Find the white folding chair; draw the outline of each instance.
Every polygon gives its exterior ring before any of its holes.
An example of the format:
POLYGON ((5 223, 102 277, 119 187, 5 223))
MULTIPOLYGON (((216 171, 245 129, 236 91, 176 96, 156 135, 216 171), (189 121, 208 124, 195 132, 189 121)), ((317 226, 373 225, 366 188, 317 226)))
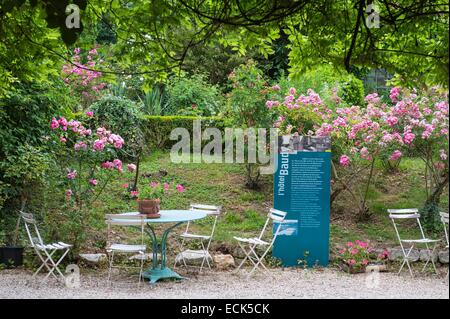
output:
POLYGON ((44 244, 38 228, 37 223, 32 213, 31 214, 20 211, 21 217, 24 222, 26 231, 30 242, 31 247, 33 247, 37 255, 42 262, 42 265, 37 269, 33 275, 33 279, 44 267, 48 270, 48 274, 44 277, 43 282, 47 280, 50 274, 58 280, 60 278, 64 284, 65 280, 65 277, 58 267, 69 251, 72 245, 60 242, 49 244, 44 244), (60 251, 63 253, 56 262, 53 258, 56 251, 60 251))
MULTIPOLYGON (((449 214, 447 213, 441 212, 440 214, 442 223, 443 223, 445 235, 446 242, 447 244, 446 249, 449 249, 449 229, 448 231, 449 223, 449 214)), ((449 272, 448 270, 446 278, 448 279, 449 277, 449 272)))
POLYGON ((190 230, 191 223, 188 222, 184 233, 180 235, 181 239, 181 251, 175 260, 174 269, 178 263, 182 263, 186 268, 187 264, 185 258, 186 255, 193 255, 203 259, 200 268, 201 273, 206 262, 207 267, 211 270, 211 265, 209 261, 210 254, 209 250, 215 231, 217 223, 218 218, 221 212, 221 207, 217 206, 200 204, 191 204, 190 209, 191 211, 202 212, 213 218, 213 225, 211 231, 209 235, 202 235, 191 233, 190 230), (185 246, 188 241, 195 241, 201 244, 201 250, 193 250, 189 249, 185 250, 185 246))
POLYGON ((109 267, 107 283, 109 287, 110 285, 112 268, 136 268, 140 269, 139 276, 139 287, 141 283, 144 263, 146 256, 146 247, 144 244, 144 236, 146 223, 145 221, 146 215, 108 214, 106 217, 106 221, 108 228, 108 243, 106 249, 108 256, 109 267), (141 233, 140 238, 140 244, 111 243, 111 231, 113 226, 134 226, 139 227, 141 233), (138 254, 140 262, 140 267, 119 266, 114 264, 114 255, 119 254, 138 254))
POLYGON ((245 254, 245 258, 241 263, 236 270, 237 273, 243 266, 248 259, 253 265, 253 267, 248 276, 249 278, 260 266, 270 274, 269 270, 267 268, 263 262, 265 257, 271 249, 278 235, 287 213, 282 211, 271 208, 269 212, 267 219, 260 233, 259 237, 249 238, 234 237, 235 240, 237 240, 240 247, 245 254), (279 223, 275 231, 271 241, 264 241, 263 237, 268 227, 271 220, 274 223, 279 223), (257 255, 257 247, 263 247, 265 249, 261 255, 257 255))
POLYGON ((398 239, 403 253, 403 261, 398 274, 400 274, 406 264, 412 277, 414 276, 409 260, 410 255, 414 248, 418 245, 424 245, 429 253, 430 251, 429 245, 434 244, 433 248, 422 270, 422 272, 426 270, 427 265, 431 262, 435 272, 437 273, 436 266, 434 260, 434 255, 437 245, 440 240, 436 240, 430 239, 426 237, 422 226, 420 220, 420 214, 418 213, 418 209, 388 209, 389 216, 392 221, 398 239), (401 220, 416 220, 418 226, 420 231, 421 238, 415 239, 402 239, 398 227, 397 222, 401 220), (405 248, 405 244, 410 245, 409 249, 405 248))

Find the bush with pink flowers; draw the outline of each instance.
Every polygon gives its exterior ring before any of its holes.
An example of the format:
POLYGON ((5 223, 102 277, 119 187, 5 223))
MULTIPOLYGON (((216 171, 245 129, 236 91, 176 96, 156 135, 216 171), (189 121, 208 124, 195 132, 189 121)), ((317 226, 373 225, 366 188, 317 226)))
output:
POLYGON ((63 81, 70 87, 72 91, 80 100, 82 110, 100 97, 102 92, 106 87, 106 83, 102 80, 103 74, 97 69, 105 62, 99 56, 97 48, 90 49, 86 54, 83 55, 80 48, 75 48, 69 63, 63 65, 62 70, 63 81))
POLYGON ((399 161, 404 155, 422 158, 425 164, 426 186, 428 198, 427 203, 438 203, 449 177, 447 156, 448 142, 448 93, 443 89, 436 87, 420 92, 396 87, 391 90, 389 103, 384 103, 377 93, 367 95, 363 106, 352 106, 340 107, 338 103, 329 108, 314 91, 308 90, 307 95, 299 94, 294 88, 290 89, 283 101, 271 99, 265 104, 278 117, 273 126, 280 128, 280 133, 288 133, 298 132, 305 135, 332 136, 334 157, 333 184, 340 192, 347 191, 356 199, 360 195, 358 212, 361 219, 368 219, 369 213, 366 203, 370 184, 373 180, 375 163, 377 159, 385 161, 399 161), (348 184, 354 182, 358 176, 367 176, 366 186, 362 193, 352 191, 348 184))
MULTIPOLYGON (((95 129, 87 127, 81 120, 68 120, 63 117, 53 117, 49 123, 53 134, 52 149, 61 171, 59 185, 61 193, 65 195, 65 205, 64 209, 69 222, 65 225, 70 225, 73 236, 72 241, 76 247, 84 240, 85 230, 89 222, 89 212, 91 205, 102 193, 111 181, 124 171, 124 165, 119 157, 125 142, 121 136, 101 127, 95 129)), ((135 164, 129 164, 126 168, 130 171, 135 169, 135 164)), ((87 117, 95 116, 95 114, 88 113, 87 117)))

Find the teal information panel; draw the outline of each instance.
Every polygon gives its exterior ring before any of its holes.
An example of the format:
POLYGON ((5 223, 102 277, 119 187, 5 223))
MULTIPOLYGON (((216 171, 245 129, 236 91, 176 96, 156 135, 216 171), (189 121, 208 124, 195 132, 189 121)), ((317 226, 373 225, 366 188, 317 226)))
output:
POLYGON ((273 256, 281 260, 284 266, 294 266, 307 265, 311 267, 316 265, 327 266, 329 261, 330 187, 331 154, 328 140, 319 147, 296 150, 289 148, 280 149, 278 156, 278 166, 274 180, 274 208, 288 212, 287 217, 281 228, 273 249, 273 256))

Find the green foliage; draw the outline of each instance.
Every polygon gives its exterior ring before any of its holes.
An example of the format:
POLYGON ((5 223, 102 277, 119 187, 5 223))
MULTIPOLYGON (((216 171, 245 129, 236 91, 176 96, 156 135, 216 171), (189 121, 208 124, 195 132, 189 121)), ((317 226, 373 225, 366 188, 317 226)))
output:
POLYGON ((145 93, 141 101, 143 105, 144 113, 147 115, 160 116, 165 114, 168 107, 167 96, 163 87, 154 85, 150 92, 145 93))
MULTIPOLYGON (((229 77, 231 83, 232 89, 228 95, 227 108, 225 114, 225 118, 227 118, 227 124, 242 128, 266 128, 271 127, 272 121, 271 113, 267 109, 266 104, 269 94, 268 82, 264 77, 262 72, 253 60, 249 60, 246 64, 242 65, 233 71, 229 77)), ((247 186, 251 189, 255 189, 259 187, 258 183, 260 176, 259 165, 252 163, 246 163, 247 173, 247 186)))
POLYGON ((224 121, 218 117, 207 117, 185 116, 144 116, 144 125, 145 139, 147 144, 157 149, 166 148, 170 148, 176 141, 170 141, 170 134, 174 128, 184 128, 188 130, 192 137, 193 125, 194 120, 201 120, 202 128, 203 129, 207 127, 214 127, 223 130, 224 128, 224 121))
POLYGON ((372 68, 383 68, 392 74, 398 74, 396 84, 421 86, 433 83, 448 86, 449 58, 448 52, 449 39, 448 32, 449 24, 448 1, 435 1, 432 6, 426 4, 407 1, 383 1, 383 5, 375 3, 373 8, 380 20, 380 27, 371 27, 367 23, 368 2, 362 1, 358 2, 346 1, 319 3, 313 1, 305 5, 301 13, 289 19, 283 31, 289 35, 290 43, 290 73, 300 75, 313 65, 320 63, 329 63, 333 65, 342 67, 349 71, 356 66, 364 66, 372 68))
POLYGON ((91 105, 89 109, 94 112, 94 117, 92 118, 93 126, 98 127, 104 127, 121 136, 125 141, 123 150, 127 153, 128 156, 134 157, 143 147, 142 118, 142 106, 126 98, 107 95, 97 102, 91 105))
POLYGON ((192 109, 196 110, 196 115, 203 116, 214 116, 219 112, 223 104, 223 99, 217 86, 208 84, 203 75, 196 74, 189 77, 177 77, 172 79, 167 87, 168 101, 168 114, 187 115, 192 114, 192 109))
POLYGON ((434 232, 438 230, 441 230, 442 226, 441 220, 440 217, 440 213, 442 210, 439 206, 434 203, 430 203, 421 208, 419 212, 421 215, 422 224, 426 231, 430 232, 434 232))
POLYGON ((30 197, 34 191, 38 192, 38 187, 46 178, 45 173, 51 163, 51 156, 47 154, 44 147, 47 143, 47 136, 50 131, 49 120, 62 108, 69 104, 70 100, 64 96, 68 94, 63 85, 51 88, 45 85, 37 84, 26 84, 20 83, 14 90, 10 91, 8 96, 0 99, 0 142, 0 208, 5 205, 11 210, 16 209, 21 197, 30 197))
POLYGON ((64 50, 63 42, 60 40, 58 32, 53 29, 47 29, 47 22, 43 19, 44 15, 40 9, 36 7, 36 0, 33 5, 30 1, 2 1, 0 4, 0 75, 0 97, 9 95, 9 91, 14 91, 13 88, 23 82, 30 82, 43 84, 49 82, 49 76, 58 76, 62 61, 55 61, 54 55, 48 50, 45 50, 42 45, 57 50, 64 50))
POLYGON ((348 73, 342 69, 338 69, 330 65, 323 64, 312 68, 301 74, 293 74, 290 80, 281 81, 280 85, 285 93, 291 85, 301 92, 305 92, 309 89, 312 89, 319 94, 326 104, 331 106, 335 104, 336 95, 340 98, 342 103, 347 106, 360 105, 364 102, 364 87, 362 81, 352 74, 348 73))
POLYGON ((268 82, 264 77, 262 72, 253 60, 249 60, 246 64, 241 65, 232 72, 229 77, 232 89, 228 96, 226 114, 231 123, 239 127, 248 128, 253 127, 258 128, 271 126, 271 118, 269 113, 265 104, 268 99, 268 82))
POLYGON ((183 69, 190 74, 206 74, 205 78, 210 84, 217 85, 223 90, 227 88, 228 76, 233 70, 233 69, 246 62, 246 57, 241 56, 229 48, 227 49, 214 41, 213 43, 203 46, 196 46, 189 51, 183 65, 183 69))

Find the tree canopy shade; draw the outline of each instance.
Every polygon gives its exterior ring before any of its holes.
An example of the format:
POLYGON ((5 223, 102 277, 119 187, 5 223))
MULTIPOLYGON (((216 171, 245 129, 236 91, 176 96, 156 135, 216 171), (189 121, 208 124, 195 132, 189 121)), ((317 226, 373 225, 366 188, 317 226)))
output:
POLYGON ((373 4, 365 0, 343 0, 335 1, 313 0, 147 0, 137 1, 111 0, 47 0, 43 1, 21 0, 2 0, 0 7, 0 67, 1 75, 0 92, 17 79, 31 78, 45 78, 47 73, 57 72, 55 56, 64 61, 68 48, 99 24, 114 36, 116 42, 109 53, 113 67, 101 70, 105 73, 124 74, 140 74, 150 82, 163 81, 183 64, 189 50, 196 46, 210 46, 219 44, 242 55, 249 51, 257 51, 266 57, 275 53, 273 42, 281 36, 288 37, 290 71, 297 74, 319 63, 328 63, 348 71, 360 67, 372 67, 383 68, 398 75, 398 79, 409 84, 424 83, 439 83, 448 86, 449 5, 444 0, 380 0, 373 4), (81 14, 81 28, 66 28, 66 6, 71 3, 79 5, 81 14))

